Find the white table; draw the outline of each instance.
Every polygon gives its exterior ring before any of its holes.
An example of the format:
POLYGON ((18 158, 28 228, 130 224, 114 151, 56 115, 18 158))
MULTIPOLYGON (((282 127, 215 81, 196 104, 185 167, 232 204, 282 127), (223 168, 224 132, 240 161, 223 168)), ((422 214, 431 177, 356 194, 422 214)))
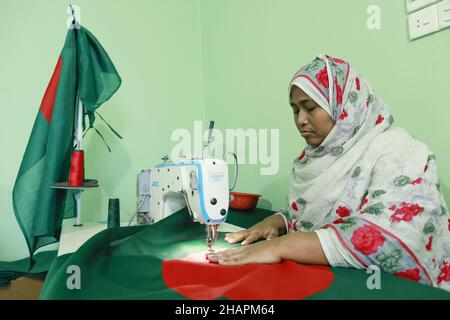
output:
MULTIPOLYGON (((81 226, 73 227, 73 222, 69 220, 66 220, 62 228, 60 239, 58 252, 58 256, 60 256, 69 253, 75 252, 79 247, 96 234, 106 229, 107 229, 107 223, 103 222, 99 222, 85 223, 81 226)), ((227 223, 222 223, 219 227, 219 232, 234 232, 244 230, 243 228, 227 223)), ((121 226, 125 226, 129 223, 121 223, 121 226)))

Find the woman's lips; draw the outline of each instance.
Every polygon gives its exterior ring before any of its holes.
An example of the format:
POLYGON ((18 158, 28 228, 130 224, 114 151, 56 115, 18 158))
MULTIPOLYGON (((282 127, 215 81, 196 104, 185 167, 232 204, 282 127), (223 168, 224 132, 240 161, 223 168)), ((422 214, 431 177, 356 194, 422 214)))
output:
POLYGON ((303 137, 305 137, 313 134, 311 133, 313 132, 306 130, 301 130, 300 132, 303 137))

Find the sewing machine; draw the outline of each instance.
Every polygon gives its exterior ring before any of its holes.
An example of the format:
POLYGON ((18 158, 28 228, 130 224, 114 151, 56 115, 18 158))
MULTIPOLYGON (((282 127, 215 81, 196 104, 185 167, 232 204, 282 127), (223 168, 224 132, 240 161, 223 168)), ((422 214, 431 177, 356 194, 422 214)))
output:
MULTIPOLYGON (((137 176, 137 195, 139 200, 137 209, 138 223, 154 223, 169 216, 173 213, 187 207, 193 221, 201 223, 206 225, 206 241, 210 252, 212 248, 213 241, 217 240, 218 232, 218 225, 225 222, 228 213, 230 192, 228 178, 228 166, 225 160, 221 159, 210 158, 209 148, 211 141, 211 135, 214 122, 210 122, 208 142, 206 145, 203 160, 193 157, 189 159, 185 158, 178 161, 170 161, 167 156, 162 158, 163 162, 150 169, 142 170, 137 176)), ((234 187, 237 171, 235 171, 234 187)))

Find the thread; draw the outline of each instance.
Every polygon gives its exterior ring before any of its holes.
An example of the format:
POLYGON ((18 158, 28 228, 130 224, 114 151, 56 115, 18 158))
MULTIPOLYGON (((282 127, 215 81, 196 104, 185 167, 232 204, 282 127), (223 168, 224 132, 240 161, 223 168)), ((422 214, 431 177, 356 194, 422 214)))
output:
POLYGON ((120 227, 120 202, 118 198, 111 198, 109 199, 108 208, 108 228, 120 227))
POLYGON ((72 152, 72 157, 69 178, 69 185, 72 186, 82 186, 84 181, 84 151, 82 150, 77 150, 72 152))

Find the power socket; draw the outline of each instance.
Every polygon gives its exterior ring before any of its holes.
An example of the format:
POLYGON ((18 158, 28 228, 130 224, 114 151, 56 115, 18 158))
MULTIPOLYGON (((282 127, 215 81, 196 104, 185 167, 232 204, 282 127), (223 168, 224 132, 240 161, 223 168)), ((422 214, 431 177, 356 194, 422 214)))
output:
POLYGON ((449 27, 450 27, 450 0, 446 0, 442 1, 437 4, 438 18, 438 23, 439 29, 443 29, 449 27))
POLYGON ((436 4, 413 13, 408 16, 409 34, 411 40, 418 38, 431 33, 435 32, 439 30, 438 17, 438 10, 436 4))
POLYGON ((417 10, 425 7, 437 1, 435 0, 406 0, 406 2, 407 12, 410 13, 417 10))

